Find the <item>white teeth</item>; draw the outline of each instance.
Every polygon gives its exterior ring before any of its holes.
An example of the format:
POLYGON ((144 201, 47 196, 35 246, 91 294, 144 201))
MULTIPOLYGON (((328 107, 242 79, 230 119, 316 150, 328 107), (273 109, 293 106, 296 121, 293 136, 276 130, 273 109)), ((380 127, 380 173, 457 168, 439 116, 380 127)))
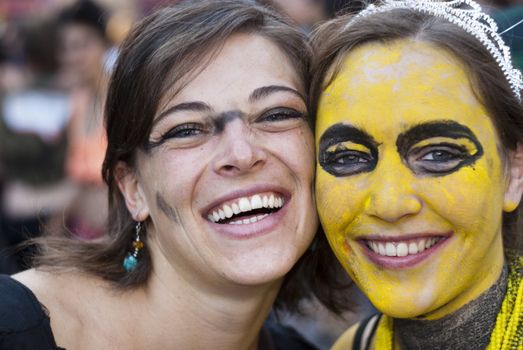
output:
POLYGON ((242 212, 248 211, 252 210, 250 201, 246 198, 241 198, 239 201, 239 207, 242 212))
POLYGON ((224 211, 225 215, 227 218, 231 218, 234 214, 233 210, 228 205, 224 205, 224 211))
POLYGON ((425 250, 433 246, 440 241, 440 238, 436 238, 426 239, 420 239, 415 242, 394 242, 396 243, 388 242, 384 243, 373 241, 367 241, 367 245, 371 250, 377 254, 384 256, 389 256, 393 257, 396 256, 403 257, 409 255, 413 255, 421 253, 425 250))
POLYGON ((423 252, 425 249, 425 239, 421 239, 418 243, 418 252, 423 252))
POLYGON ((275 199, 273 195, 271 195, 268 200, 268 202, 269 208, 273 208, 274 207, 275 199))
POLYGON ((396 248, 397 254, 397 256, 407 256, 409 253, 408 247, 406 243, 399 243, 396 248))
MULTIPOLYGON (((284 199, 283 198, 273 194, 264 196, 256 194, 249 198, 245 197, 240 198, 234 202, 229 204, 224 204, 221 208, 217 208, 210 213, 207 218, 212 222, 218 222, 222 220, 229 219, 241 213, 263 208, 275 208, 277 209, 283 207, 284 203, 284 199)), ((244 219, 240 220, 234 220, 228 223, 235 224, 244 223, 244 219)), ((263 214, 262 216, 268 215, 270 214, 263 214)), ((256 216, 258 219, 260 216, 256 216)))
POLYGON ((417 247, 416 243, 413 242, 409 244, 408 249, 408 254, 412 255, 413 254, 417 254, 418 252, 418 245, 417 247))
POLYGON ((259 209, 263 207, 263 205, 261 197, 258 195, 254 195, 251 199, 251 207, 254 211, 254 209, 259 209))
POLYGON ((377 245, 379 246, 379 250, 378 250, 380 255, 386 255, 386 250, 384 245, 380 243, 377 245))
POLYGON ((387 242, 385 247, 386 251, 386 255, 389 256, 395 256, 397 255, 395 246, 391 243, 387 242))
POLYGON ((232 209, 232 210, 234 214, 238 214, 240 213, 240 209, 238 205, 235 203, 234 203, 231 205, 232 209))

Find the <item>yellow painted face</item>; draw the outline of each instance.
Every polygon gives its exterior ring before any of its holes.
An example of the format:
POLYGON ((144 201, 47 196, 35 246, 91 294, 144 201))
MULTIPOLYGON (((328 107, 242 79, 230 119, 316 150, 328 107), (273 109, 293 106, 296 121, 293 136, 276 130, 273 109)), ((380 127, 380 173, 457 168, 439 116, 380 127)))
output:
POLYGON ((370 43, 353 50, 344 60, 341 71, 321 96, 317 114, 316 141, 318 158, 317 175, 317 196, 320 218, 330 243, 337 257, 354 280, 379 310, 393 317, 413 317, 438 318, 459 308, 485 291, 499 276, 503 262, 501 231, 504 196, 508 184, 496 131, 484 108, 475 97, 464 69, 450 54, 429 44, 407 40, 386 44, 370 43))

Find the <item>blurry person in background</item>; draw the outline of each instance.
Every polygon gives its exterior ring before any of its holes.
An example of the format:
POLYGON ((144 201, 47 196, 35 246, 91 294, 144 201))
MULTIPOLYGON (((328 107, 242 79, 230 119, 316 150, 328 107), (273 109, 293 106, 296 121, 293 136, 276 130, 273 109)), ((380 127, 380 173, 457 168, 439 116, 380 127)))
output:
POLYGON ((72 113, 68 132, 69 142, 66 159, 66 171, 70 179, 78 185, 79 193, 67 215, 67 229, 80 238, 87 239, 99 237, 104 233, 103 226, 107 211, 106 199, 107 191, 102 181, 101 170, 106 145, 102 117, 108 78, 108 73, 104 65, 107 52, 111 46, 106 34, 106 19, 109 13, 93 1, 83 0, 63 9, 59 16, 61 43, 60 59, 61 63, 62 83, 72 88, 72 113))
MULTIPOLYGON (((56 76, 58 66, 56 24, 52 19, 28 19, 22 31, 23 45, 23 53, 26 61, 28 82, 26 88, 6 91, 0 101, 0 167, 2 171, 3 190, 0 195, 0 220, 2 239, 9 249, 30 237, 40 236, 44 226, 57 223, 65 207, 69 205, 75 192, 74 186, 64 179, 64 162, 66 147, 66 127, 70 113, 68 96, 64 90, 58 87, 56 76)), ((13 256, 14 249, 1 250, 0 267, 1 272, 15 272, 24 268, 24 259, 28 251, 23 249, 13 256)))
POLYGON ((306 33, 310 32, 318 23, 326 19, 327 13, 326 15, 325 0, 258 0, 257 2, 262 5, 270 7, 276 10, 287 17, 303 31, 306 33))

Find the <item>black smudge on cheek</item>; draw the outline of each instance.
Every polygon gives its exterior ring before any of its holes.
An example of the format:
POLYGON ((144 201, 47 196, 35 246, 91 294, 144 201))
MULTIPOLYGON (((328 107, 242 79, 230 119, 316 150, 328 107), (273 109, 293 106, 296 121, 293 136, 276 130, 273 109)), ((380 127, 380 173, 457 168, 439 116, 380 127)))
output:
POLYGON ((176 209, 175 209, 169 205, 161 194, 157 192, 156 195, 156 203, 158 208, 168 217, 174 222, 177 223, 179 222, 179 217, 177 213, 176 209))

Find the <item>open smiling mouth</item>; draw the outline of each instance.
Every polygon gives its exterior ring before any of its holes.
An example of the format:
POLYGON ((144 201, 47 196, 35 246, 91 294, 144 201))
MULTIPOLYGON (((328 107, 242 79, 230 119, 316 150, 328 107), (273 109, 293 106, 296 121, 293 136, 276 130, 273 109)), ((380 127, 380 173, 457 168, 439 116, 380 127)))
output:
POLYGON ((283 196, 281 194, 273 193, 265 193, 251 196, 238 198, 231 201, 225 202, 214 208, 209 211, 207 217, 209 221, 219 224, 233 224, 237 225, 250 224, 259 221, 280 210, 283 206, 285 201, 283 196))
POLYGON ((424 252, 444 241, 445 237, 441 236, 435 236, 437 237, 432 237, 413 239, 402 241, 386 242, 381 240, 365 240, 363 241, 367 248, 378 255, 392 257, 403 257, 411 255, 416 255, 424 252))

